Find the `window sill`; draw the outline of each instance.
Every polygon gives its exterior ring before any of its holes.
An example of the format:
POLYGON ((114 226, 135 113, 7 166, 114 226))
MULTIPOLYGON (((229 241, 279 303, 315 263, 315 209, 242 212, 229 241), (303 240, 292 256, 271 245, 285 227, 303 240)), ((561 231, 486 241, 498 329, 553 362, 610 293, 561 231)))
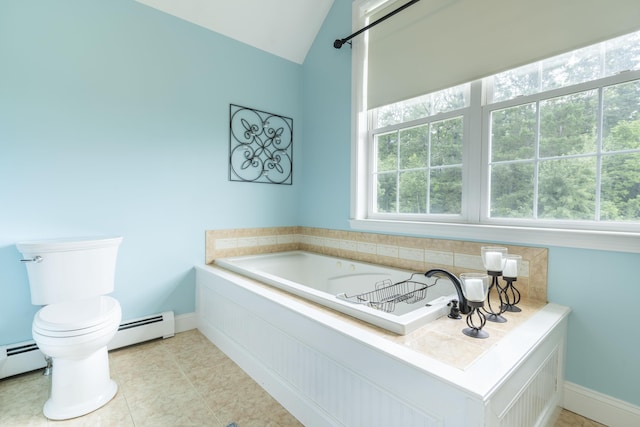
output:
POLYGON ((350 227, 355 230, 383 233, 407 234, 418 236, 452 239, 483 240, 481 241, 547 246, 553 246, 635 253, 640 253, 640 233, 632 232, 615 232, 525 227, 450 223, 434 223, 388 220, 350 219, 350 227))

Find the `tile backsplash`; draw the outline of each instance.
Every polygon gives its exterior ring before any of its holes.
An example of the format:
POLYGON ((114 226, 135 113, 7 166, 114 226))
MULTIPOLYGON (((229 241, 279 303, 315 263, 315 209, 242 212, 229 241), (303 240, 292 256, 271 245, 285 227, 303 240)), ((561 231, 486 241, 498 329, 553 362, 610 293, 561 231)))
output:
MULTIPOLYGON (((303 250, 333 256, 377 264, 413 271, 426 271, 433 268, 445 269, 457 275, 466 271, 484 271, 479 249, 489 243, 472 242, 391 235, 296 226, 288 227, 206 230, 206 264, 212 263, 218 258, 296 250, 303 250)), ((522 255, 522 263, 516 284, 524 299, 547 302, 547 274, 548 248, 506 245, 510 254, 522 255)))

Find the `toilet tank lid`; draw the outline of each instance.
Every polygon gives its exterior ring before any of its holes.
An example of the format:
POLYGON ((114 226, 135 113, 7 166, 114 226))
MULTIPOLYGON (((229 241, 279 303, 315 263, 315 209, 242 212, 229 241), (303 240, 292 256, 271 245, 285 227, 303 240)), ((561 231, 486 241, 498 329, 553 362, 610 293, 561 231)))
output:
POLYGON ((32 253, 55 252, 79 250, 92 249, 118 246, 124 238, 120 236, 113 236, 97 237, 85 237, 63 238, 17 242, 16 246, 19 251, 23 253, 32 253))

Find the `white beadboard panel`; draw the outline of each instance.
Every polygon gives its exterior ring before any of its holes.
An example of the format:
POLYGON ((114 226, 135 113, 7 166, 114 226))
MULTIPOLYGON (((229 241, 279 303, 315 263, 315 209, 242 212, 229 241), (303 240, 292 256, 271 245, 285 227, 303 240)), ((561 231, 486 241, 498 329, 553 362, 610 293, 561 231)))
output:
POLYGON ((251 354, 252 358, 271 372, 303 398, 319 408, 338 425, 355 426, 390 426, 394 425, 432 427, 443 427, 442 419, 426 413, 400 400, 393 394, 377 386, 361 376, 315 349, 295 339, 243 307, 218 293, 204 292, 200 289, 199 293, 202 304, 200 311, 201 320, 214 327, 236 344, 251 354))

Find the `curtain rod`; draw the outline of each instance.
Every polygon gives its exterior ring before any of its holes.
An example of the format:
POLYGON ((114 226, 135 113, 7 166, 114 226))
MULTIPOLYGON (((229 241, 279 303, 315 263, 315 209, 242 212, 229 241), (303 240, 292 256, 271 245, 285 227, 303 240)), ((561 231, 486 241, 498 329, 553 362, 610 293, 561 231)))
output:
POLYGON ((416 3, 421 0, 412 0, 370 24, 352 34, 345 38, 341 39, 336 39, 333 44, 334 48, 339 49, 346 43, 354 37, 371 28, 403 10, 416 3))

